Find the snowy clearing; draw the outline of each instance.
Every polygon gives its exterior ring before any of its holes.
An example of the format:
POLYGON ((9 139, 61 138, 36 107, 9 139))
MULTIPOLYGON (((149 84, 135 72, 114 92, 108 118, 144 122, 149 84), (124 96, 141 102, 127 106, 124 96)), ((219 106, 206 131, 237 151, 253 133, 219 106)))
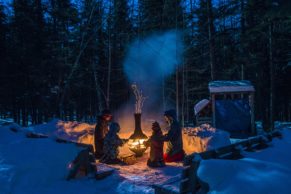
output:
POLYGON ((20 132, 12 132, 9 128, 10 126, 0 127, 0 194, 33 194, 64 193, 74 194, 85 193, 91 194, 102 193, 154 193, 151 185, 158 182, 162 183, 169 180, 175 179, 180 173, 182 164, 170 164, 168 167, 160 169, 150 169, 146 164, 147 156, 140 158, 137 164, 128 166, 111 165, 117 169, 114 174, 102 180, 97 181, 93 179, 85 177, 77 180, 67 181, 65 179, 68 172, 67 167, 69 163, 77 154, 81 149, 72 144, 62 144, 55 142, 53 138, 43 139, 30 139, 25 137, 24 133, 20 132))
MULTIPOLYGON (((114 174, 102 180, 97 181, 87 177, 66 182, 65 178, 68 172, 67 167, 68 163, 74 158, 81 149, 72 144, 63 144, 55 142, 54 137, 43 139, 32 139, 26 138, 24 132, 29 129, 22 130, 18 125, 13 125, 0 126, 0 194, 40 194, 65 193, 74 194, 85 193, 89 194, 104 193, 125 193, 155 193, 151 185, 158 183, 172 182, 180 177, 182 164, 169 163, 167 167, 158 169, 152 169, 146 166, 147 155, 138 159, 137 164, 128 166, 113 165, 117 169, 114 174), (20 130, 18 132, 14 132, 9 129, 12 127, 20 130)), ((243 153, 246 157, 240 160, 208 160, 202 161, 198 173, 200 177, 210 185, 210 193, 290 193, 288 188, 291 183, 291 156, 290 152, 291 146, 291 129, 283 129, 283 139, 274 139, 271 147, 261 151, 252 153, 248 152, 243 153)), ((54 133, 53 129, 46 125, 38 126, 43 133, 54 133)))

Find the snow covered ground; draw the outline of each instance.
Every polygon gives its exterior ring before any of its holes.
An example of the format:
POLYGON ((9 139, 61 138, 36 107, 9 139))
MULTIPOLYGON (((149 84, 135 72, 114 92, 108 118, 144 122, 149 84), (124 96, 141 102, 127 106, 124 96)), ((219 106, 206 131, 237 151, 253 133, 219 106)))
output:
POLYGON ((291 155, 290 151, 291 147, 291 128, 283 129, 283 138, 281 139, 276 138, 272 140, 271 146, 266 149, 256 152, 246 152, 242 154, 246 157, 239 160, 205 160, 201 162, 198 172, 199 177, 210 185, 210 193, 216 194, 220 193, 239 194, 279 194, 290 193, 291 177, 291 155))
MULTIPOLYGON (((114 174, 102 180, 97 181, 93 179, 85 177, 77 180, 68 181, 64 180, 68 172, 67 167, 69 163, 77 154, 81 149, 72 144, 63 144, 55 142, 55 135, 44 139, 30 139, 25 137, 25 131, 36 131, 45 134, 62 134, 64 137, 70 133, 63 133, 59 130, 64 127, 66 123, 57 126, 58 121, 56 120, 48 124, 23 129, 15 124, 0 126, 0 194, 54 194, 62 193, 75 194, 84 193, 88 194, 105 193, 112 194, 117 193, 121 194, 130 193, 154 193, 151 185, 157 183, 171 182, 179 178, 182 168, 181 164, 170 163, 167 167, 159 169, 151 169, 146 166, 147 155, 138 159, 137 164, 128 166, 122 166, 116 165, 112 167, 117 169, 114 174), (10 130, 11 127, 18 130, 18 132, 14 132, 10 130)), ((240 160, 208 160, 202 161, 198 172, 200 177, 210 185, 210 193, 290 193, 288 188, 291 183, 291 129, 283 129, 283 139, 274 139, 271 147, 255 153, 245 152, 246 157, 240 160)), ((71 137, 75 137, 79 133, 83 134, 84 128, 89 130, 92 126, 82 126, 79 130, 69 130, 80 126, 75 123, 66 124, 66 130, 70 132, 71 137)))
MULTIPOLYGON (((159 169, 150 169, 146 164, 147 156, 140 158, 137 164, 129 166, 124 166, 114 165, 113 167, 117 169, 114 174, 102 180, 97 180, 85 177, 77 180, 67 181, 65 179, 68 172, 67 167, 69 163, 77 154, 81 149, 72 144, 65 144, 55 142, 54 138, 36 139, 26 138, 24 133, 27 129, 23 130, 14 124, 13 128, 17 128, 20 132, 14 132, 9 129, 12 125, 0 126, 0 194, 79 194, 84 193, 88 194, 105 193, 111 194, 118 193, 122 194, 133 193, 153 193, 152 184, 157 183, 162 183, 166 181, 170 181, 179 177, 181 172, 182 164, 170 164, 168 167, 159 169)), ((48 128, 45 124, 43 128, 48 128)))

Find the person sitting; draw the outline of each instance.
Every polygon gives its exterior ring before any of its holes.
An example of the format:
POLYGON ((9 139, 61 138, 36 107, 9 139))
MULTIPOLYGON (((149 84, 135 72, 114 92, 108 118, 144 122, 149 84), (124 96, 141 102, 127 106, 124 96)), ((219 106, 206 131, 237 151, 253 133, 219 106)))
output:
POLYGON ((147 161, 147 165, 150 167, 164 167, 165 165, 165 163, 163 157, 163 145, 164 147, 163 135, 162 131, 158 123, 156 122, 155 121, 152 125, 152 135, 149 139, 145 144, 150 147, 150 156, 148 160, 147 161))
POLYGON ((164 117, 169 126, 169 129, 167 134, 165 134, 163 140, 167 142, 167 147, 166 152, 164 155, 164 161, 167 162, 175 162, 182 161, 185 155, 183 148, 182 133, 182 129, 178 121, 177 122, 176 111, 173 109, 169 110, 164 112, 164 117))
POLYGON ((97 170, 93 153, 93 147, 90 146, 90 147, 79 152, 75 159, 69 164, 69 169, 70 169, 69 173, 67 177, 67 180, 70 180, 77 177, 79 175, 87 176, 88 174, 92 174, 94 177, 97 170))
POLYGON ((123 145, 123 144, 127 142, 127 140, 124 140, 119 137, 117 133, 119 133, 120 129, 120 127, 118 123, 114 122, 112 123, 111 123, 109 127, 109 131, 106 135, 104 141, 103 151, 104 155, 101 157, 100 162, 108 164, 113 164, 124 163, 118 158, 119 152, 119 147, 123 145))
POLYGON ((112 119, 112 115, 110 111, 108 110, 103 110, 101 115, 97 117, 97 122, 94 133, 95 154, 95 159, 100 159, 103 155, 103 149, 104 139, 106 135, 108 132, 108 127, 109 123, 112 119))

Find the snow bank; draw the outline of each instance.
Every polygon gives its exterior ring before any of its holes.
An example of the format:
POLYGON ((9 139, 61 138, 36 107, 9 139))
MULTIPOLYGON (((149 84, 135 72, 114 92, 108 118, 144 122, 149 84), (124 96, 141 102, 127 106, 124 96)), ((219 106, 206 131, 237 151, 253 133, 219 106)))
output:
POLYGON ((63 121, 59 121, 57 124, 57 130, 55 134, 57 137, 68 140, 76 142, 84 143, 89 144, 93 144, 94 140, 93 137, 95 126, 96 125, 91 125, 87 123, 82 123, 74 121, 69 121, 65 122, 63 121))
POLYGON ((251 194, 264 193, 268 194, 277 193, 290 193, 291 178, 291 157, 290 153, 291 145, 291 131, 287 129, 283 131, 283 139, 273 139, 272 146, 267 149, 252 153, 244 152, 245 158, 240 160, 205 160, 201 162, 198 172, 198 177, 210 184, 210 193, 219 193, 230 194, 234 193, 239 194, 244 194, 246 193, 251 194))
POLYGON ((211 127, 209 124, 204 124, 200 126, 193 128, 186 128, 184 129, 185 133, 183 134, 184 146, 186 153, 191 153, 196 152, 198 153, 203 152, 209 150, 216 149, 231 144, 230 140, 230 136, 228 132, 211 127))
POLYGON ((50 139, 26 139, 23 133, 14 133, 9 130, 5 130, 5 128, 0 128, 0 184, 0 193, 44 193, 47 188, 52 186, 53 180, 63 180, 67 172, 66 167, 69 161, 74 158, 80 149, 73 145, 65 144, 62 145, 57 143, 50 139))
POLYGON ((75 121, 63 121, 58 119, 54 119, 49 122, 45 124, 35 125, 25 128, 26 131, 33 132, 38 134, 42 134, 47 135, 51 137, 55 137, 70 141, 89 144, 93 144, 93 134, 95 126, 96 125, 91 125, 87 123, 82 123, 75 121))
POLYGON ((52 136, 56 131, 58 122, 61 120, 58 119, 53 119, 47 123, 44 124, 32 125, 24 129, 27 131, 32 132, 34 132, 40 134, 49 135, 47 136, 52 136))

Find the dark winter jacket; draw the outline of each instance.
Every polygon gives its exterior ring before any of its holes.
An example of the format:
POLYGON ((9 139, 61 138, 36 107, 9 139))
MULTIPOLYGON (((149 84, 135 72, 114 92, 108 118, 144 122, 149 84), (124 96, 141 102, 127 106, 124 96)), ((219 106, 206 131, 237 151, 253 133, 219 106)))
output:
POLYGON ((95 153, 95 157, 98 158, 102 157, 103 153, 103 147, 105 135, 108 133, 108 128, 109 122, 103 119, 102 116, 99 116, 97 120, 97 122, 94 133, 94 137, 95 153))
POLYGON ((116 123, 111 123, 109 132, 107 133, 105 138, 104 141, 103 152, 104 154, 102 158, 101 157, 101 162, 107 163, 107 161, 112 161, 118 158, 119 152, 119 147, 123 145, 125 142, 125 140, 120 139, 120 137, 116 134, 118 133, 120 129, 118 124, 116 123))
POLYGON ((95 126, 94 138, 95 142, 97 140, 104 140, 105 137, 108 132, 109 129, 108 128, 109 122, 103 119, 102 116, 98 116, 97 121, 96 128, 95 126))
POLYGON ((154 131, 153 134, 146 143, 147 146, 150 146, 150 156, 149 160, 152 162, 159 161, 163 161, 163 148, 164 144, 162 131, 160 130, 158 131, 154 131))
POLYGON ((182 129, 179 123, 175 118, 171 124, 170 124, 169 128, 170 128, 168 132, 164 137, 164 141, 167 141, 167 145, 166 154, 169 154, 167 155, 171 156, 178 153, 184 152, 183 149, 182 133, 182 129))

